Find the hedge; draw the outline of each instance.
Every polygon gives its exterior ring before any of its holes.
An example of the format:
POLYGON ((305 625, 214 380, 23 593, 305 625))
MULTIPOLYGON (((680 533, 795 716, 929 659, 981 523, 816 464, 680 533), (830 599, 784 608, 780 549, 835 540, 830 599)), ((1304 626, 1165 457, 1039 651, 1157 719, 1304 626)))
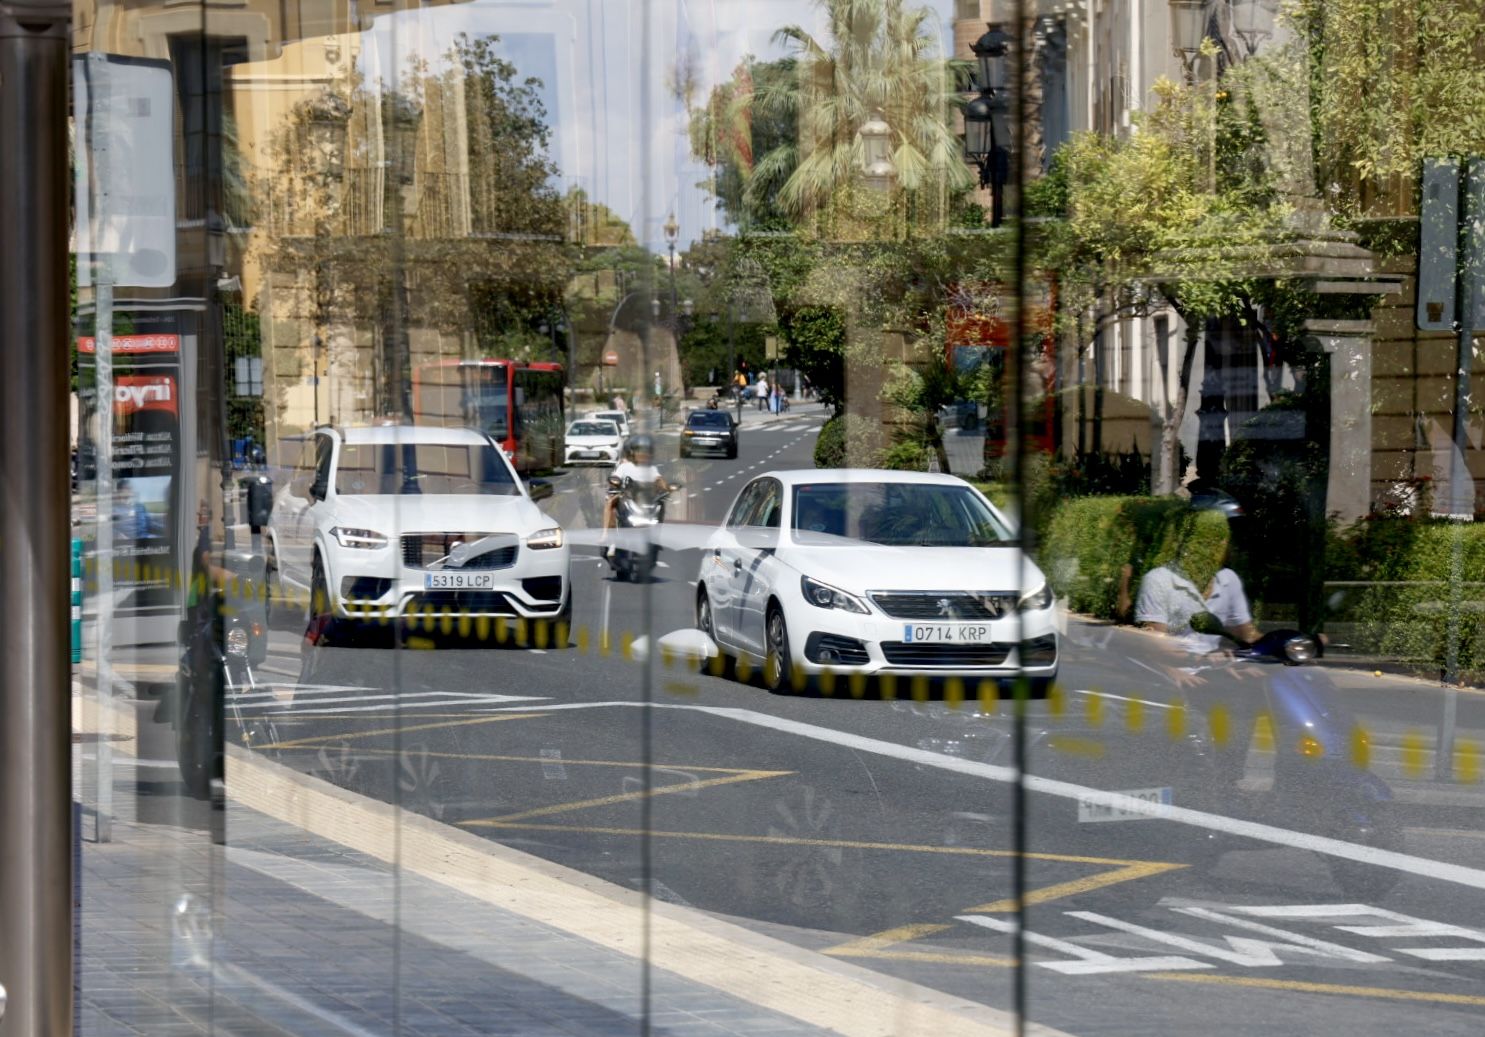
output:
POLYGON ((1485 541, 1485 525, 1383 518, 1363 522, 1331 540, 1327 573, 1331 581, 1364 584, 1359 587, 1330 587, 1335 616, 1348 623, 1347 634, 1358 650, 1415 666, 1434 676, 1446 665, 1450 613, 1458 609, 1458 661, 1461 675, 1476 684, 1485 678, 1485 541), (1457 599, 1451 595, 1451 558, 1457 543, 1462 560, 1461 589, 1457 599))
MULTIPOLYGON (((1327 631, 1362 654, 1384 658, 1435 677, 1446 665, 1451 612, 1458 621, 1457 662, 1461 679, 1473 684, 1485 684, 1485 524, 1462 524, 1376 517, 1344 531, 1332 531, 1326 542, 1324 566, 1328 597, 1327 631), (1451 559, 1457 543, 1462 562, 1460 594, 1451 595, 1451 559)), ((1053 586, 1072 611, 1105 619, 1118 619, 1117 598, 1122 566, 1132 564, 1131 593, 1145 571, 1170 561, 1189 537, 1198 548, 1218 548, 1227 526, 1217 511, 1193 512, 1183 498, 1083 497, 1063 499, 1052 508, 1038 560, 1053 586)), ((1262 585, 1256 574, 1241 573, 1248 585, 1262 585)), ((1255 612, 1265 603, 1254 600, 1255 612)))
POLYGON ((1123 497, 1089 497, 1067 499, 1053 509, 1039 559, 1058 596, 1066 597, 1070 610, 1107 619, 1117 618, 1117 599, 1122 566, 1132 565, 1131 594, 1136 590, 1142 574, 1174 559, 1183 546, 1216 556, 1228 537, 1226 522, 1217 512, 1192 512, 1187 501, 1177 498, 1123 497))

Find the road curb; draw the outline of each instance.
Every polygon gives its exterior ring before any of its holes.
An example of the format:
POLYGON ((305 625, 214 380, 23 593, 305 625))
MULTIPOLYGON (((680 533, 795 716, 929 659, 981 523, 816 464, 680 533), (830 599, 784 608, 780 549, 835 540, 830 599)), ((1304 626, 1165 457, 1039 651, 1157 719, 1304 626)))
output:
MULTIPOLYGON (((903 1033, 952 1034, 968 1037, 1007 1037, 1017 1031, 1009 1013, 830 958, 682 906, 645 900, 639 893, 343 789, 229 744, 226 789, 232 802, 441 884, 467 896, 637 959, 647 952, 654 967, 844 1037, 897 1037, 903 1033), (646 920, 650 928, 648 949, 644 939, 646 920)), ((1067 1037, 1062 1032, 1032 1024, 1023 1032, 1039 1037, 1067 1037)))

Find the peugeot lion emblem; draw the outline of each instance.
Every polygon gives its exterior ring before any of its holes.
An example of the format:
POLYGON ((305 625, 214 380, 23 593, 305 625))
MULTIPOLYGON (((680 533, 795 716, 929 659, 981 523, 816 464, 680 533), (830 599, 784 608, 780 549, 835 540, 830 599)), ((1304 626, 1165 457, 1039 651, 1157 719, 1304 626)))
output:
POLYGON ((936 603, 939 615, 946 617, 952 615, 952 604, 949 598, 939 598, 936 603))

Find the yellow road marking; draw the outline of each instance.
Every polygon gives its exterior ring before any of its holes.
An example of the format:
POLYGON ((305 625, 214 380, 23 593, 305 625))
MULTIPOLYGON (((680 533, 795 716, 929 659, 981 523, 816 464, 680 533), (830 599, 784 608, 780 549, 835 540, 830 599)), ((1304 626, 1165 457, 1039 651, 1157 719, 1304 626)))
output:
MULTIPOLYGON (((1185 864, 1156 862, 1132 862, 1123 867, 1074 880, 1045 887, 1027 893, 1025 900, 1027 906, 1042 904, 1054 900, 1187 867, 1185 864)), ((1018 909, 1015 898, 1009 898, 967 909, 966 913, 993 913, 1012 912, 1018 909)), ((1028 853, 1028 859, 1036 856, 1028 853)))
MULTIPOLYGON (((1003 858, 1016 857, 1015 851, 949 846, 748 834, 651 830, 630 827, 516 823, 515 819, 524 815, 511 815, 507 817, 460 822, 465 825, 522 829, 558 830, 584 834, 599 834, 801 846, 894 851, 947 855, 1003 858)), ((1120 873, 1136 868, 1148 869, 1140 874, 1111 880, 1106 885, 1188 865, 1133 861, 1032 852, 1024 855, 1027 859, 1068 863, 1118 865, 1120 873)), ((970 912, 986 912, 996 905, 985 905, 970 912)), ((751 772, 760 775, 787 774, 793 772, 751 772)))
MULTIPOLYGON (((430 751, 425 754, 429 759, 447 759, 550 764, 559 763, 566 766, 581 766, 644 769, 648 768, 671 771, 699 772, 731 775, 761 773, 743 768, 731 768, 672 763, 617 760, 596 760, 517 755, 466 753, 442 751, 430 751)), ((396 751, 389 748, 372 747, 359 750, 369 755, 391 755, 396 751)), ((310 744, 300 748, 331 748, 337 745, 332 736, 320 736, 325 740, 320 744, 310 744)), ((780 774, 788 774, 794 772, 776 772, 780 774)))
POLYGON ((347 739, 403 734, 420 731, 515 720, 548 717, 548 713, 507 714, 450 720, 334 735, 319 734, 298 739, 281 741, 255 746, 257 750, 315 747, 332 739, 331 744, 336 744, 347 739))
POLYGON ((1479 1006, 1485 1006, 1485 996, 1407 990, 1403 989, 1332 984, 1288 980, 1187 973, 1146 973, 1144 978, 1157 980, 1212 984, 1347 996, 1479 1006))
POLYGON ((518 820, 619 804, 657 796, 699 790, 705 788, 790 775, 793 771, 744 771, 723 777, 684 782, 643 790, 548 806, 488 819, 482 819, 460 822, 465 826, 483 826, 498 825, 518 820))
POLYGON ((829 948, 821 952, 829 956, 889 960, 902 960, 970 966, 1009 967, 1015 964, 1014 958, 995 955, 899 950, 893 948, 902 944, 926 937, 951 928, 945 924, 926 923, 898 927, 829 948))

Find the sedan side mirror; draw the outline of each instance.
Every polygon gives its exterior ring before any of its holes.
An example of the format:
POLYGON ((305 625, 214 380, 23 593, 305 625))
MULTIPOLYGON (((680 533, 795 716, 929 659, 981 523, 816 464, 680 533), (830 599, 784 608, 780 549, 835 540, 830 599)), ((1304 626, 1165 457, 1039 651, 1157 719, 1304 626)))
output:
POLYGON ((544 500, 552 497, 555 491, 551 483, 543 479, 532 479, 527 481, 527 489, 531 500, 536 501, 544 500))

